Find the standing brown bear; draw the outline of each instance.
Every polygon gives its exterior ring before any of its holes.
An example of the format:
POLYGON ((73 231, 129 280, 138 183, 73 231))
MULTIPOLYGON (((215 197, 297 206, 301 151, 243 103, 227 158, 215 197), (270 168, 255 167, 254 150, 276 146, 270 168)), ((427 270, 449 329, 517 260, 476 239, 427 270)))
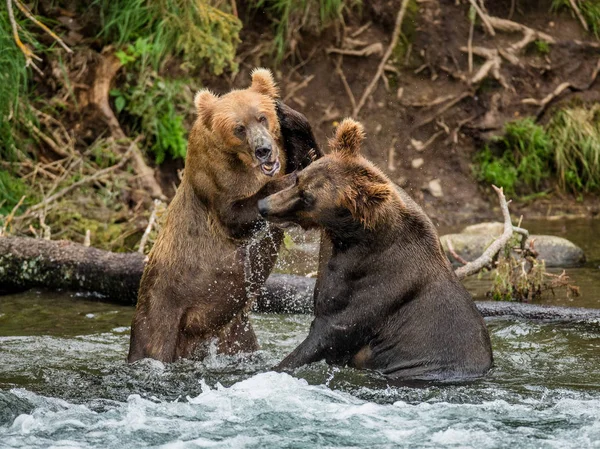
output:
POLYGON ((455 275, 441 247, 437 233, 431 221, 422 210, 403 190, 398 188, 378 169, 358 154, 364 135, 362 125, 348 118, 338 126, 335 138, 330 141, 332 152, 298 173, 287 176, 296 184, 258 202, 263 217, 276 223, 296 223, 305 228, 322 227, 332 242, 332 253, 320 276, 315 296, 315 316, 308 337, 280 363, 278 369, 288 369, 324 359, 328 362, 376 370, 394 379, 464 379, 483 375, 492 367, 492 350, 487 328, 471 297, 455 275))
POLYGON ((256 337, 248 320, 248 312, 252 301, 273 267, 282 237, 282 232, 269 226, 258 214, 257 201, 282 188, 282 174, 310 163, 309 150, 318 151, 312 132, 305 117, 277 101, 278 90, 271 73, 264 68, 252 72, 252 86, 218 97, 207 90, 200 91, 195 99, 198 117, 190 133, 184 177, 168 210, 166 222, 151 252, 142 277, 135 314, 132 323, 129 362, 148 357, 167 362, 192 355, 200 346, 217 337, 219 352, 253 351, 258 347, 256 337))

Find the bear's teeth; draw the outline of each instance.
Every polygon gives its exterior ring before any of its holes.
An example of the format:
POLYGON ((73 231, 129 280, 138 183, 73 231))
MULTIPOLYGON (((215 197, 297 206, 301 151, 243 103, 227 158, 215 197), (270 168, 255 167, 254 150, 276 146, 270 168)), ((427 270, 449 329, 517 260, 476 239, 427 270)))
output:
POLYGON ((264 164, 263 167, 268 171, 272 170, 273 166, 273 164, 269 164, 271 163, 267 164, 264 164))

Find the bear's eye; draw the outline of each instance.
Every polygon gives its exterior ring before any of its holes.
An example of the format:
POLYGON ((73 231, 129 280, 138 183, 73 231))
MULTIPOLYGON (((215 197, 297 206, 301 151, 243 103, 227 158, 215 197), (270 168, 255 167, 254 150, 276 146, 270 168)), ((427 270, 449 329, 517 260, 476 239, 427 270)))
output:
POLYGON ((313 204, 314 202, 314 196, 310 193, 306 191, 302 190, 299 191, 299 196, 303 204, 309 206, 313 204))
POLYGON ((238 138, 243 139, 243 138, 245 135, 246 130, 245 126, 241 125, 235 126, 234 133, 238 138))
POLYGON ((261 115, 258 119, 261 125, 262 125, 266 127, 268 126, 268 121, 266 117, 267 116, 261 115))

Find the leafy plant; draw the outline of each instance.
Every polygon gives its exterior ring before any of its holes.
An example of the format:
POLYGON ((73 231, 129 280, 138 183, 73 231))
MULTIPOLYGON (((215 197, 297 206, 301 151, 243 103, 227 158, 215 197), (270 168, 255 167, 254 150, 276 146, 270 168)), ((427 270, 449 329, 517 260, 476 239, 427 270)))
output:
POLYGON ((191 104, 190 80, 176 80, 159 77, 148 62, 153 51, 153 45, 147 39, 138 38, 135 43, 118 53, 118 57, 132 68, 125 73, 125 80, 119 89, 113 89, 110 93, 113 98, 116 112, 130 124, 132 131, 145 135, 148 151, 154 155, 157 164, 162 163, 167 155, 173 158, 184 158, 186 153, 186 129, 184 125, 184 117, 175 108, 175 104, 191 104))
POLYGON ((553 116, 548 125, 548 134, 554 143, 555 153, 555 161, 559 182, 562 188, 575 192, 587 192, 600 190, 600 104, 595 104, 588 108, 584 106, 575 106, 558 110, 553 116))

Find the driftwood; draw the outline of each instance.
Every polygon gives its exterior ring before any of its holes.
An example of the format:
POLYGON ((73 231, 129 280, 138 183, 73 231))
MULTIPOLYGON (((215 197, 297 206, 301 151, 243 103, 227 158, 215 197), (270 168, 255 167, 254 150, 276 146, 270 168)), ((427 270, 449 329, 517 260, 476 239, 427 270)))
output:
MULTIPOLYGON (((8 293, 34 288, 88 292, 96 298, 127 305, 134 305, 137 297, 137 290, 144 266, 145 256, 139 253, 114 253, 66 241, 53 241, 41 239, 10 237, 2 237, 0 241, 0 293, 8 293)), ((305 314, 312 313, 315 279, 291 275, 273 274, 268 279, 261 295, 254 306, 254 311, 262 313, 292 313, 305 314)), ((519 303, 493 302, 475 302, 483 317, 504 317, 533 320, 549 320, 561 322, 599 322, 600 310, 565 307, 542 306, 519 303)))

